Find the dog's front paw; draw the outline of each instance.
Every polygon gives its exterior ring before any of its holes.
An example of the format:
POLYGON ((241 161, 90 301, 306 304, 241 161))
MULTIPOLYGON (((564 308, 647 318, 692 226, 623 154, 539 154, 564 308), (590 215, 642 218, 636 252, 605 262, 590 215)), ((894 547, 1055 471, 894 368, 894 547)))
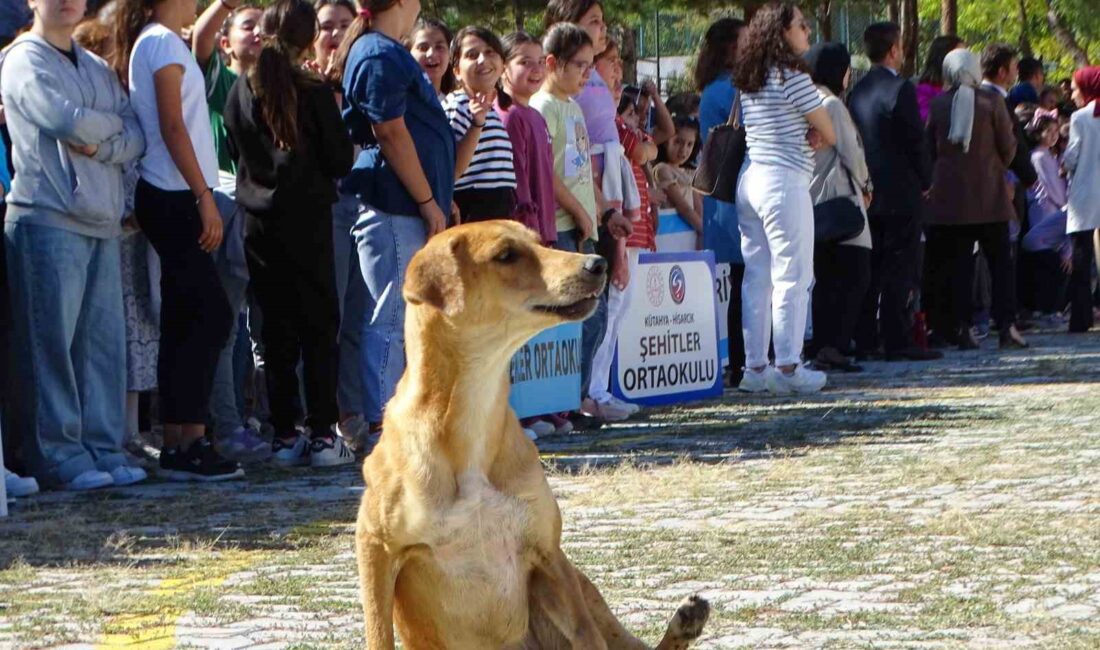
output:
POLYGON ((710 606, 707 600, 697 595, 692 595, 682 602, 669 624, 667 637, 679 641, 693 641, 701 635, 710 613, 710 606))

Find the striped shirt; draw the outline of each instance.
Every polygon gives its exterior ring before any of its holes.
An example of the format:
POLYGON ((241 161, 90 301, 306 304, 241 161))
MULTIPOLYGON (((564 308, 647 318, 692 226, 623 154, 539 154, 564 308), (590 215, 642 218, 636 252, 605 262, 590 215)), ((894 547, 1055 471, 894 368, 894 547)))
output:
MULTIPOLYGON (((490 109, 485 118, 485 125, 482 129, 475 152, 467 169, 455 184, 455 191, 471 189, 514 189, 516 185, 512 145, 503 122, 495 109, 490 109)), ((471 126, 473 120, 468 96, 460 89, 447 96, 444 108, 457 141, 462 141, 471 126)))
POLYGON ((815 168, 813 152, 807 141, 808 123, 804 116, 822 106, 817 90, 809 75, 794 70, 773 68, 769 72, 760 91, 754 93, 742 92, 741 96, 743 116, 749 160, 753 162, 784 167, 812 174, 815 168))

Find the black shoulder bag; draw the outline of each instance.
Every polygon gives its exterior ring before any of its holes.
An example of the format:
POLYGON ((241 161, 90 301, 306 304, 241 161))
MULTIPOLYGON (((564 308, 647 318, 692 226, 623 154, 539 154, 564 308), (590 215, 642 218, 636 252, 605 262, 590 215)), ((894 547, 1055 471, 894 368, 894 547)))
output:
MULTIPOLYGON (((845 241, 857 236, 862 233, 865 227, 865 219, 861 210, 854 202, 852 197, 840 196, 814 206, 815 242, 830 243, 845 241)), ((838 154, 837 162, 846 176, 853 191, 855 200, 861 200, 861 194, 856 188, 851 174, 841 161, 838 154)))
POLYGON ((693 189, 702 194, 727 203, 735 203, 738 176, 744 162, 747 148, 745 131, 741 122, 739 91, 735 91, 733 102, 727 123, 716 126, 710 130, 700 155, 699 165, 692 181, 693 189))

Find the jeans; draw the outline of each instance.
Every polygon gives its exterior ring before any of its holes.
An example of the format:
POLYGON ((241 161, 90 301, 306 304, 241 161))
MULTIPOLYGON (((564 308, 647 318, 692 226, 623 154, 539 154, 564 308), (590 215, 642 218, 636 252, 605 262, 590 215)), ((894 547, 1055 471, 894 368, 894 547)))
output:
POLYGON ((96 239, 56 228, 8 223, 5 228, 12 310, 12 347, 15 365, 10 380, 11 394, 9 402, 11 421, 24 439, 28 470, 45 484, 65 483, 90 470, 110 471, 125 462, 120 450, 125 433, 126 341, 121 279, 120 245, 118 239, 96 239))
POLYGON ((331 426, 337 422, 336 388, 337 332, 339 321, 333 264, 331 205, 306 203, 260 214, 249 214, 245 247, 252 288, 263 315, 261 334, 264 348, 265 376, 271 410, 271 423, 277 437, 294 437, 298 411, 296 400, 304 383, 305 399, 305 425, 310 428, 314 437, 329 435, 331 426), (299 360, 302 364, 304 382, 300 382, 297 371, 299 360))
POLYGON ((352 230, 359 216, 359 201, 355 196, 341 194, 339 200, 333 207, 333 232, 335 279, 341 317, 338 338, 339 351, 337 400, 341 414, 363 414, 363 378, 360 366, 360 340, 366 302, 366 288, 358 262, 358 252, 352 230))
POLYGON ((809 288, 813 279, 814 226, 812 202, 809 193, 810 175, 801 171, 750 162, 740 176, 737 194, 737 210, 745 268, 742 297, 746 368, 756 368, 768 365, 769 338, 773 341, 777 366, 800 364, 809 306, 809 288))
MULTIPOLYGON (((581 381, 582 391, 589 388, 592 380, 594 364, 597 350, 604 338, 608 321, 608 291, 601 292, 598 305, 594 313, 583 322, 582 329, 582 358, 581 381)), ((575 230, 568 231, 559 231, 557 240, 554 244, 554 248, 567 252, 589 254, 595 254, 592 240, 586 240, 579 250, 575 230)))
POLYGON ((352 231, 356 243, 360 267, 365 284, 366 291, 360 350, 363 393, 363 415, 371 423, 381 422, 384 407, 394 393, 398 381, 405 370, 404 331, 405 302, 402 295, 405 273, 413 255, 427 243, 426 223, 420 218, 382 213, 367 205, 360 205, 358 219, 352 231))
POLYGON ((141 179, 135 194, 135 213, 141 227, 161 259, 161 333, 158 364, 158 379, 162 421, 167 424, 197 424, 205 422, 209 414, 209 403, 217 364, 233 323, 233 316, 212 255, 202 250, 197 243, 203 227, 191 191, 172 192, 159 189, 141 179))
POLYGON ((222 348, 217 362, 210 401, 210 408, 214 437, 219 438, 232 434, 244 421, 237 394, 238 376, 235 367, 237 359, 239 316, 245 301, 249 281, 219 267, 219 276, 234 317, 226 345, 222 348))
MULTIPOLYGON (((630 305, 630 285, 621 291, 613 285, 609 285, 607 296, 605 333, 594 354, 590 382, 588 386, 588 396, 599 404, 607 403, 611 397, 611 371, 616 349, 619 332, 623 319, 630 305)), ((627 252, 631 276, 631 283, 635 281, 639 253, 640 249, 630 247, 627 252)))

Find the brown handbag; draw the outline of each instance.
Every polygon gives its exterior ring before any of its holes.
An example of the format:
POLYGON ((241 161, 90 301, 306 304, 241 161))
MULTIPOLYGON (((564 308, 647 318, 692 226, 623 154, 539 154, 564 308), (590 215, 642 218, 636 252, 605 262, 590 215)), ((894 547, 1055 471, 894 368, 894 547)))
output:
POLYGON ((741 122, 740 99, 739 90, 735 92, 728 121, 711 129, 701 152, 699 165, 692 181, 693 189, 702 194, 727 203, 735 203, 737 180, 745 160, 747 148, 745 131, 741 122))

